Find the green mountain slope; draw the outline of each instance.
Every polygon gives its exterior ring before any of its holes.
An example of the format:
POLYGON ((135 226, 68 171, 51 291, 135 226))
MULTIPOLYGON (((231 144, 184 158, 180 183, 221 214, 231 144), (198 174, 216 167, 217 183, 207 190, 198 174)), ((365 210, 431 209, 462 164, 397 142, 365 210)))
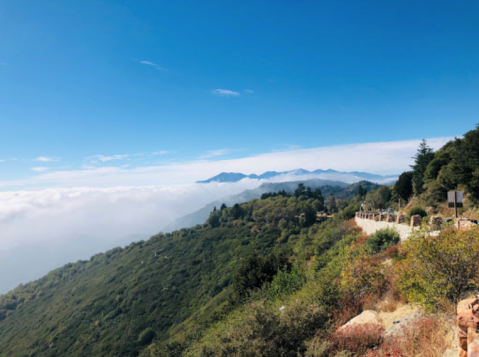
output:
MULTIPOLYGON (((221 211, 218 226, 205 225, 155 236, 145 242, 134 243, 123 249, 117 248, 94 256, 88 261, 80 261, 51 272, 40 280, 21 286, 0 298, 0 356, 136 356, 153 338, 160 340, 168 338, 168 331, 208 304, 211 310, 225 302, 230 294, 233 274, 239 265, 240 260, 256 252, 266 255, 286 247, 292 247, 307 223, 299 216, 311 207, 323 203, 314 198, 299 200, 295 197, 276 197, 264 200, 256 200, 221 211)), ((202 320, 206 323, 215 319, 202 316, 202 320)))
POLYGON ((221 200, 210 203, 199 210, 179 218, 162 230, 168 232, 183 228, 191 227, 205 222, 214 207, 219 207, 224 203, 229 206, 239 203, 243 203, 256 198, 260 198, 262 194, 272 192, 278 192, 282 190, 291 193, 296 189, 299 183, 303 183, 304 185, 313 189, 320 188, 324 198, 332 194, 337 198, 342 199, 351 198, 355 196, 358 190, 358 186, 362 186, 365 190, 370 191, 380 186, 379 185, 368 181, 362 181, 349 185, 343 182, 317 179, 311 179, 313 180, 270 183, 264 183, 255 189, 247 190, 239 194, 227 197, 221 200))

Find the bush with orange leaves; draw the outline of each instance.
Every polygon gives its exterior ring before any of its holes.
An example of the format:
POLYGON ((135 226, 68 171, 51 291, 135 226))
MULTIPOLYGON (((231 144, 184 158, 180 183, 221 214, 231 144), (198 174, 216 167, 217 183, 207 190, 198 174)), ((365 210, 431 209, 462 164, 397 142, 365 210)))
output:
POLYGON ((371 302, 378 301, 388 289, 390 284, 389 280, 383 269, 379 256, 371 256, 360 252, 358 257, 351 256, 348 262, 344 267, 341 274, 341 285, 343 292, 343 299, 342 304, 351 304, 358 308, 357 313, 361 312, 366 302, 371 302))
POLYGON ((394 245, 390 246, 384 251, 384 255, 388 258, 393 259, 398 257, 399 253, 399 246, 397 245, 394 245))
POLYGON ((345 224, 346 228, 352 232, 354 234, 361 234, 362 230, 357 224, 355 218, 352 218, 345 222, 345 224))
POLYGON ((363 324, 353 324, 349 326, 341 327, 334 332, 328 339, 331 344, 330 349, 331 354, 334 355, 341 351, 347 351, 357 356, 361 356, 368 352, 370 349, 379 347, 383 342, 384 327, 375 323, 367 323, 363 324))
POLYGON ((419 317, 403 326, 397 335, 393 337, 385 337, 381 347, 373 351, 369 351, 366 355, 368 357, 397 357, 414 356, 431 357, 442 356, 445 351, 449 346, 453 337, 453 333, 450 327, 452 323, 449 318, 444 315, 428 316, 419 317))

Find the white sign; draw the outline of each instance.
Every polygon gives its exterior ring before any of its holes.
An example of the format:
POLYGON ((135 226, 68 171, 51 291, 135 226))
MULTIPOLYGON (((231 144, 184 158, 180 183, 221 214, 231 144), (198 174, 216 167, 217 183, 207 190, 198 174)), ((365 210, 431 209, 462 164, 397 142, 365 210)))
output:
MULTIPOLYGON (((461 191, 456 191, 456 197, 457 203, 462 203, 463 201, 463 192, 461 191)), ((448 194, 448 202, 450 202, 454 203, 455 199, 454 200, 454 195, 455 191, 449 191, 448 194)))
POLYGON ((463 205, 463 192, 461 191, 449 191, 448 194, 448 199, 449 207, 454 207, 455 197, 456 194, 456 199, 457 207, 462 207, 463 205))

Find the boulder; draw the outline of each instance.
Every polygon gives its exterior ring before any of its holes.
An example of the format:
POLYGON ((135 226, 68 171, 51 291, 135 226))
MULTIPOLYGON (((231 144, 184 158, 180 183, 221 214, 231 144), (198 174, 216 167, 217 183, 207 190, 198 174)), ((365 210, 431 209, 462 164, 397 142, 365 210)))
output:
POLYGON ((340 328, 342 329, 349 326, 356 324, 360 324, 373 323, 380 324, 378 316, 378 313, 372 310, 367 310, 365 311, 364 311, 359 315, 350 320, 344 325, 340 328))
POLYGON ((412 218, 411 219, 410 226, 413 227, 418 227, 420 226, 422 221, 422 217, 419 215, 414 215, 410 217, 412 218))
POLYGON ((402 336, 404 331, 408 329, 407 325, 413 321, 421 317, 421 313, 419 312, 415 312, 410 314, 409 314, 400 319, 394 321, 392 325, 388 328, 386 329, 385 334, 386 337, 393 337, 397 338, 402 336))

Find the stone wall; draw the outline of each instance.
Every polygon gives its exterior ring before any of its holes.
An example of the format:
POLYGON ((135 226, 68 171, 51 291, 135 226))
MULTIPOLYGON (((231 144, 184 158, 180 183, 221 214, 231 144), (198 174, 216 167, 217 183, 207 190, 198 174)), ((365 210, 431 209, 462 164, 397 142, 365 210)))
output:
POLYGON ((358 216, 355 217, 356 223, 366 234, 370 235, 374 234, 377 230, 389 228, 396 230, 399 234, 402 241, 406 240, 409 236, 413 229, 405 224, 397 224, 392 222, 382 221, 376 221, 372 219, 359 218, 358 216))
POLYGON ((454 225, 456 229, 463 231, 469 230, 473 228, 473 227, 477 225, 473 223, 467 219, 463 219, 459 218, 461 219, 456 219, 456 221, 454 225))

